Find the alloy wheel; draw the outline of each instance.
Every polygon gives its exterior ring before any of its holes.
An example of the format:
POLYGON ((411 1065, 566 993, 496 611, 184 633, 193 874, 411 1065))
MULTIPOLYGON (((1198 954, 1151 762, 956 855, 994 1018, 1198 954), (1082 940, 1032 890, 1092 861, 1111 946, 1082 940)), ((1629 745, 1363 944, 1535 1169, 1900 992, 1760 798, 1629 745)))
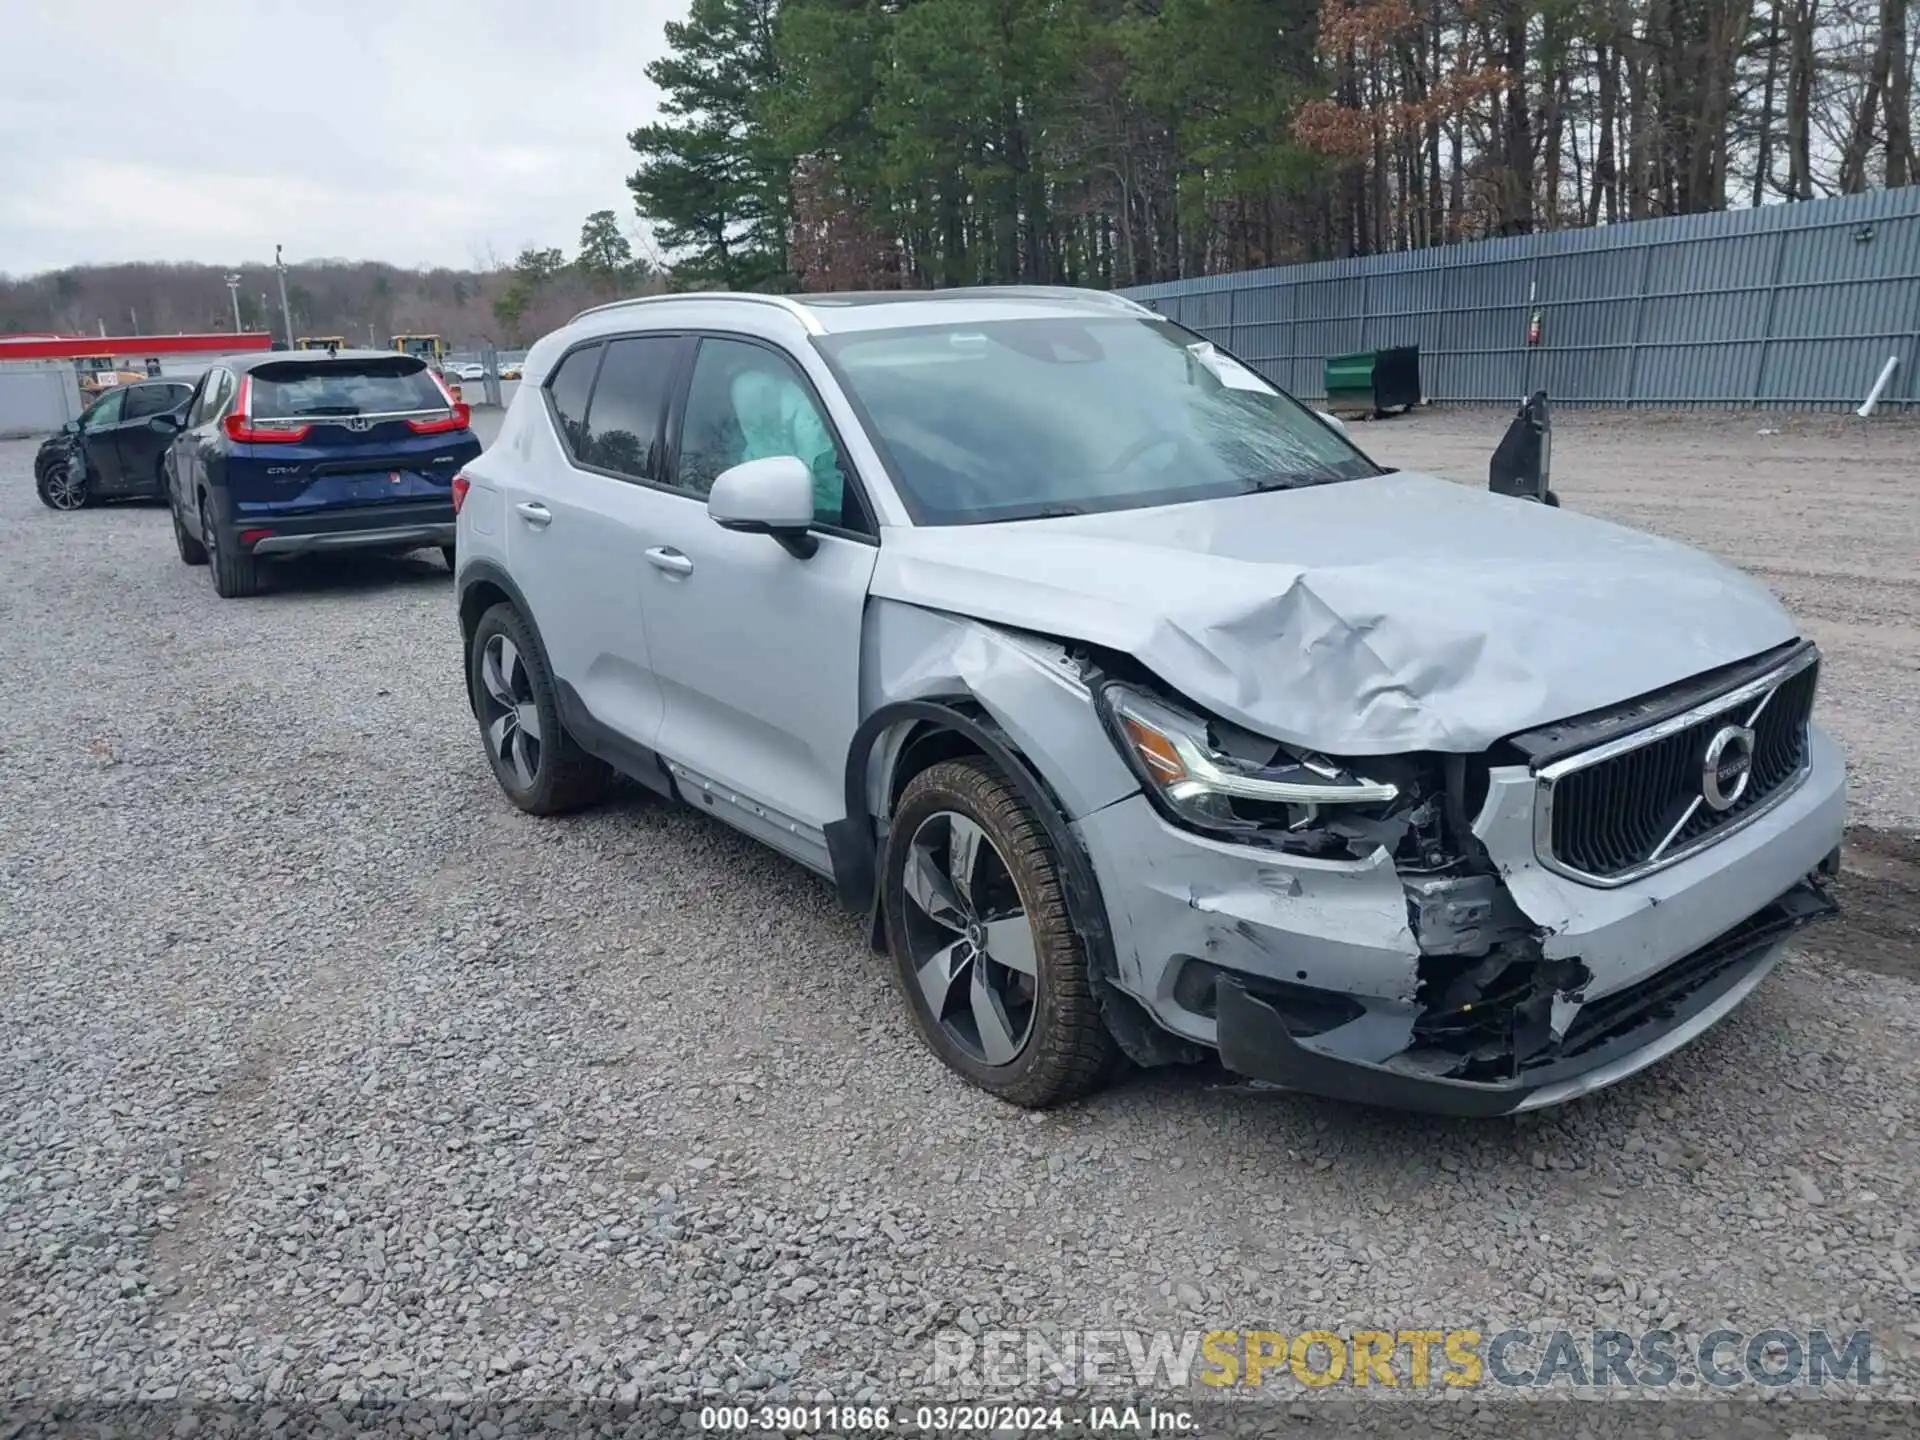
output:
POLYGON ((978 1062, 995 1067, 1011 1064, 1025 1047, 1034 1027, 1038 981, 1034 935, 1006 861, 978 822, 952 810, 928 815, 910 839, 902 884, 908 903, 906 939, 915 980, 929 1013, 953 1043, 978 1062))
POLYGON ((72 511, 82 508, 86 504, 87 488, 84 475, 69 460, 55 463, 48 471, 45 484, 45 492, 50 503, 55 510, 72 511))
POLYGON ((538 707, 533 694, 531 674, 513 641, 504 634, 493 634, 484 645, 481 669, 481 722, 487 745, 494 757, 522 788, 533 787, 539 768, 543 736, 538 707))

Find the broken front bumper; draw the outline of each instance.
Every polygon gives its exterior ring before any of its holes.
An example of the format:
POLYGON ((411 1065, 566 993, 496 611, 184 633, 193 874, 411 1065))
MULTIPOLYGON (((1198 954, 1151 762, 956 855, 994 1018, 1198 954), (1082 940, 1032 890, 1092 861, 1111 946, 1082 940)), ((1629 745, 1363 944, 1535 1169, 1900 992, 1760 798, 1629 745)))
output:
POLYGON ((1710 1028, 1743 1000, 1774 966, 1787 933, 1834 910, 1833 902, 1805 880, 1764 911, 1701 950, 1682 958, 1640 985, 1585 1006, 1549 1059, 1519 1066, 1513 1076, 1497 1080, 1461 1080, 1347 1058, 1311 1037, 1295 1038, 1281 1009, 1229 976, 1217 977, 1215 1003, 1217 1044, 1223 1065, 1243 1075, 1296 1090, 1399 1108, 1480 1117, 1545 1107, 1609 1086, 1671 1054, 1710 1028))
POLYGON ((1845 771, 1837 746, 1815 727, 1807 772, 1775 808, 1713 846, 1626 886, 1600 890, 1543 869, 1532 854, 1532 776, 1522 767, 1496 770, 1475 830, 1499 873, 1475 891, 1422 893, 1422 877, 1401 875, 1383 851, 1362 862, 1316 861, 1214 840, 1170 826, 1139 795, 1083 817, 1076 825, 1098 876, 1114 940, 1115 982, 1171 1033, 1213 1049, 1237 1072, 1292 1088, 1406 1108, 1486 1115, 1554 1104, 1611 1084, 1677 1050, 1728 1013, 1764 978, 1788 932, 1833 908, 1810 878, 1836 855, 1844 825, 1845 771), (1504 950, 1531 958, 1476 991, 1477 965, 1504 950), (1454 903, 1494 891, 1493 907, 1454 903))

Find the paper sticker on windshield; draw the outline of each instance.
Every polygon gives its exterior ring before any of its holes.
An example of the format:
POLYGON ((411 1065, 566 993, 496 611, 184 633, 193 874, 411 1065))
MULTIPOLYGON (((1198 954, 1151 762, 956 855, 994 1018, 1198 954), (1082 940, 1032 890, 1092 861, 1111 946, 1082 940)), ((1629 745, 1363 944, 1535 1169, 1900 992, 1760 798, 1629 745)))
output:
POLYGON ((1270 395, 1275 392, 1272 386, 1249 368, 1221 352, 1210 342, 1202 341, 1189 346, 1187 352, 1226 388, 1270 395))

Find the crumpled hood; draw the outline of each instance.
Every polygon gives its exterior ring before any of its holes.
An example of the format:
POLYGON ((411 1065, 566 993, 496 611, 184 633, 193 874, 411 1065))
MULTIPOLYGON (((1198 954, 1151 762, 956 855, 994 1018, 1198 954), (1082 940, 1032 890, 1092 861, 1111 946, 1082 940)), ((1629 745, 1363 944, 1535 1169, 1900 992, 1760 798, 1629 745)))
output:
POLYGON ((1425 749, 1470 754, 1507 735, 1623 701, 1795 638, 1796 625, 1764 586, 1699 551, 1603 521, 1408 472, 1319 487, 1085 516, 972 526, 887 529, 871 591, 890 599, 1130 653, 1173 689, 1216 714, 1274 738, 1349 756, 1425 749))

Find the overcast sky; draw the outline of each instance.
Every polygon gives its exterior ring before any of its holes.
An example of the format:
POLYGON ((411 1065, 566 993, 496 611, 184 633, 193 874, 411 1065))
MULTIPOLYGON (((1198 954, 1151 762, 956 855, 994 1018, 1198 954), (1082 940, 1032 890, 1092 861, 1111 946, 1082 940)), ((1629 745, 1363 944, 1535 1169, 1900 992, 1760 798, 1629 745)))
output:
POLYGON ((637 228, 625 179, 635 164, 626 133, 657 116, 658 95, 642 71, 664 48, 662 25, 685 14, 686 0, 470 0, 426 5, 374 0, 192 0, 179 4, 83 6, 46 0, 6 0, 6 82, 0 85, 0 272, 20 275, 77 264, 129 261, 270 262, 277 241, 290 259, 333 257, 462 267, 511 258, 527 244, 575 249, 582 219, 594 209, 613 208, 633 235, 637 228))

